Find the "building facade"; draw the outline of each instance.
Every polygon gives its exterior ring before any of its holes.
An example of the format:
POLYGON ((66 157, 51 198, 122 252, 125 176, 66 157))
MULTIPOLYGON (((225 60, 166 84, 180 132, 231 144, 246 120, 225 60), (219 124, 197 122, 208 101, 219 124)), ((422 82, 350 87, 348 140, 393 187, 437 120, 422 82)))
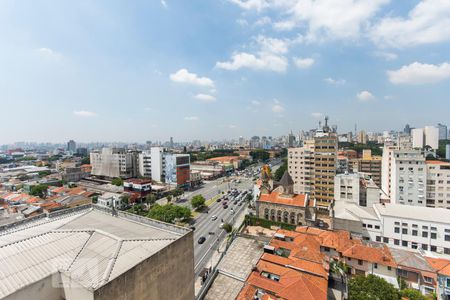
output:
POLYGON ((288 171, 290 175, 294 182, 294 193, 299 194, 312 194, 313 189, 314 177, 314 145, 313 141, 305 141, 304 146, 299 148, 288 148, 288 171))
POLYGON ((426 161, 427 178, 426 183, 426 207, 436 207, 450 209, 450 162, 434 161, 426 161))
POLYGON ((91 174, 97 176, 103 176, 113 178, 119 177, 124 178, 129 178, 137 176, 137 163, 138 157, 137 153, 132 151, 128 151, 124 149, 118 148, 104 148, 100 151, 101 150, 92 151, 90 154, 90 160, 92 168, 91 174))

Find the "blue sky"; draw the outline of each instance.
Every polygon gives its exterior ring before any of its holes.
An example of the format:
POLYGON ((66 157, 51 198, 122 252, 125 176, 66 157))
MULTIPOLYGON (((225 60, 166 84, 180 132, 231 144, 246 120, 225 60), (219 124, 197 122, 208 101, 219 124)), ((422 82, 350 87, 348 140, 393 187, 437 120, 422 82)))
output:
POLYGON ((413 126, 450 122, 450 2, 446 0, 407 1, 371 0, 213 0, 94 1, 90 0, 66 1, 25 1, 3 0, 0 4, 0 121, 1 126, 0 143, 19 141, 127 141, 164 140, 216 139, 257 135, 278 135, 314 127, 322 116, 328 115, 341 133, 352 130, 355 124, 368 131, 400 129, 408 122, 413 126))

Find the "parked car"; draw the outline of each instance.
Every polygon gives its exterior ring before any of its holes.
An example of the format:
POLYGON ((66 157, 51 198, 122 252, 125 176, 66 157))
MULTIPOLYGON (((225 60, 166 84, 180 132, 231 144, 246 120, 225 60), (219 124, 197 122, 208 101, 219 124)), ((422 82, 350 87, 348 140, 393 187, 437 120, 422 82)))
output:
POLYGON ((211 218, 212 222, 213 221, 217 220, 217 216, 215 215, 214 214, 211 218))
POLYGON ((224 205, 223 208, 226 209, 228 208, 228 205, 224 205))
POLYGON ((202 236, 202 237, 199 238, 198 242, 199 244, 203 244, 206 240, 206 238, 202 236))

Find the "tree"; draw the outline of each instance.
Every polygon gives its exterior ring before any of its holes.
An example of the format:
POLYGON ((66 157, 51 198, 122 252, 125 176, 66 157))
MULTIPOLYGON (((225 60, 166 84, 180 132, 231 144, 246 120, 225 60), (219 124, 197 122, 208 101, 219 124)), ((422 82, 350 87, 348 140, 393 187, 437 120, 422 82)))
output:
POLYGON ((409 299, 410 300, 427 300, 428 298, 423 295, 422 294, 420 291, 414 289, 408 288, 406 289, 405 289, 400 292, 402 297, 405 297, 409 299))
POLYGON ((129 198, 130 198, 128 194, 122 194, 120 197, 121 203, 126 206, 129 204, 129 198))
POLYGON ((123 184, 123 179, 119 177, 117 178, 113 178, 111 182, 111 184, 118 186, 122 186, 123 184))
POLYGON ((169 196, 168 194, 166 198, 168 203, 170 203, 172 200, 172 195, 169 194, 169 196))
POLYGON ((148 194, 145 199, 145 201, 148 205, 153 206, 151 205, 155 204, 156 200, 157 200, 155 195, 153 194, 148 194))
POLYGON ((81 159, 81 164, 90 164, 90 157, 88 156, 86 156, 81 159))
POLYGON ((170 204, 163 205, 155 204, 149 212, 147 217, 154 219, 165 222, 172 223, 177 219, 185 220, 191 217, 191 210, 187 207, 170 204))
POLYGON ((194 209, 198 209, 203 207, 204 205, 205 207, 205 198, 201 195, 195 195, 191 200, 191 204, 194 209))
POLYGON ((399 300, 400 296, 398 290, 392 285, 382 278, 371 274, 370 273, 367 277, 363 275, 354 277, 350 280, 348 285, 349 291, 349 299, 356 300, 376 299, 379 300, 399 300))
POLYGON ((30 190, 30 195, 37 196, 41 198, 45 198, 46 194, 47 194, 48 186, 44 184, 38 184, 33 186, 32 186, 30 190))
POLYGON ((283 164, 277 169, 274 175, 274 180, 277 181, 281 180, 282 177, 287 170, 288 169, 288 165, 287 160, 283 160, 283 164))
POLYGON ((232 225, 228 223, 225 223, 222 228, 226 231, 224 232, 230 233, 232 230, 232 225))
POLYGON ((270 157, 270 153, 264 150, 260 150, 255 150, 250 152, 250 156, 252 156, 252 159, 256 161, 267 161, 270 157))

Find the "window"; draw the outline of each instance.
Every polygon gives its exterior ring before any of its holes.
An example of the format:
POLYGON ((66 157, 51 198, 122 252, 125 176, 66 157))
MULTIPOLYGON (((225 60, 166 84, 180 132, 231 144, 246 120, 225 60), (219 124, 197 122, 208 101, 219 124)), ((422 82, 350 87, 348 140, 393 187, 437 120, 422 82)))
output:
POLYGON ((437 233, 433 232, 431 232, 431 239, 436 239, 437 237, 437 233))
POLYGON ((389 266, 387 268, 390 272, 392 268, 389 266))
POLYGON ((399 227, 395 227, 394 230, 395 233, 400 233, 400 228, 399 227))
POLYGON ((402 223, 402 226, 408 226, 408 224, 406 223, 402 223))
POLYGON ((417 236, 418 235, 418 231, 416 230, 412 230, 412 234, 413 236, 417 236))
POLYGON ((446 287, 449 288, 450 286, 450 278, 447 278, 446 281, 446 287))
POLYGON ((418 244, 414 242, 411 243, 411 248, 413 249, 417 249, 418 248, 418 244))
POLYGON ((380 229, 380 226, 379 225, 375 225, 375 229, 380 229))
POLYGON ((428 236, 428 232, 424 231, 422 233, 422 237, 427 238, 428 236))
POLYGON ((362 260, 358 260, 358 265, 363 265, 363 261, 362 260))
POLYGON ((408 229, 406 228, 402 228, 402 234, 408 234, 408 229))
POLYGON ((376 236, 376 240, 377 242, 381 242, 381 237, 380 236, 376 236))
POLYGON ((408 247, 408 241, 402 241, 402 246, 407 247, 408 247))
POLYGON ((418 225, 416 224, 412 224, 413 229, 414 228, 418 228, 418 225))
POLYGON ((407 278, 408 276, 408 272, 406 270, 398 269, 397 270, 397 275, 401 277, 407 278))
POLYGON ((368 226, 364 223, 362 224, 363 228, 366 228, 368 226))
POLYGON ((428 226, 422 226, 423 231, 424 230, 428 230, 428 226))
POLYGON ((394 239, 394 243, 395 245, 399 245, 399 240, 398 239, 394 239))
POLYGON ((431 245, 430 246, 430 251, 435 252, 437 252, 437 246, 431 245))
POLYGON ((425 276, 424 277, 424 281, 427 283, 433 283, 433 279, 429 277, 425 276))
POLYGON ((385 237, 383 237, 383 242, 385 243, 389 243, 389 238, 385 237))
POLYGON ((376 270, 378 268, 378 264, 376 263, 375 262, 373 266, 376 270))
POLYGON ((445 235, 445 241, 450 241, 450 235, 445 235))
POLYGON ((372 224, 368 224, 367 227, 369 228, 373 228, 373 225, 372 224))
POLYGON ((431 227, 432 232, 433 231, 436 231, 438 229, 435 227, 431 227))
POLYGON ((395 225, 400 225, 400 223, 399 222, 395 222, 395 225))
POLYGON ((450 254, 450 248, 444 248, 444 254, 450 254))
POLYGON ((428 245, 426 244, 422 244, 422 249, 426 251, 428 250, 428 245))

